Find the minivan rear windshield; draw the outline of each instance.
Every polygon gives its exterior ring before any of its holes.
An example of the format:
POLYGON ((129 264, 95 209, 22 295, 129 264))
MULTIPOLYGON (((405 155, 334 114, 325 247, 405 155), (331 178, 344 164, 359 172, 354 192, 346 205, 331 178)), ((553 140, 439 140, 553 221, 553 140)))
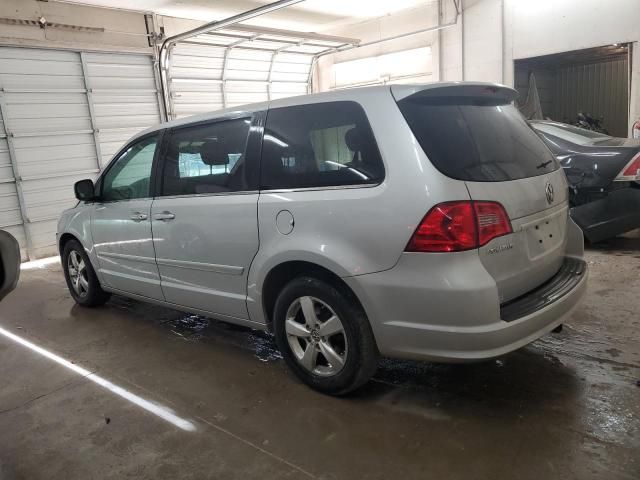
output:
POLYGON ((424 97, 414 95, 398 101, 399 107, 420 145, 434 166, 444 174, 452 178, 466 181, 489 182, 508 181, 545 174, 560 168, 551 152, 526 122, 515 106, 498 99, 488 99, 472 97, 424 97))

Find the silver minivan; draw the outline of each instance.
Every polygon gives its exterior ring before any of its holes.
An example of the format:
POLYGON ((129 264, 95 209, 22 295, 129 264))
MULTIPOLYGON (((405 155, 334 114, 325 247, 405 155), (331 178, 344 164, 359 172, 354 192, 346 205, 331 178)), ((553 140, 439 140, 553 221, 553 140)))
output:
POLYGON ((281 99, 168 122, 141 133, 120 150, 95 182, 83 179, 74 186, 79 205, 63 213, 58 226, 58 239, 66 280, 75 302, 88 307, 100 306, 114 293, 272 332, 288 366, 308 385, 328 394, 343 394, 364 384, 375 371, 379 356, 450 362, 481 360, 499 356, 529 343, 561 325, 585 293, 587 276, 582 233, 569 217, 567 182, 553 155, 512 105, 517 93, 506 86, 482 83, 442 83, 427 85, 376 86, 281 99))

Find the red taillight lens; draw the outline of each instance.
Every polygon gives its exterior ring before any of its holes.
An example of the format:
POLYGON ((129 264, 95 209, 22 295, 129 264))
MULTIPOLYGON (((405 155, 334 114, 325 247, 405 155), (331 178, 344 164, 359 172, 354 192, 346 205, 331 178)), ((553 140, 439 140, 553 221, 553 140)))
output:
POLYGON ((476 248, 477 242, 477 234, 473 209, 471 202, 462 201, 460 202, 448 202, 437 205, 431 209, 423 219, 408 244, 406 250, 417 252, 448 252, 466 250, 476 248))
POLYGON ((511 233, 512 231, 511 224, 506 212, 500 203, 494 202, 474 201, 473 204, 477 220, 478 230, 478 246, 484 245, 494 238, 511 233))
POLYGON ((637 154, 625 167, 621 173, 616 177, 615 181, 632 181, 640 179, 640 154, 637 154))
POLYGON ((405 250, 411 252, 453 252, 473 249, 485 244, 495 237, 511 233, 511 226, 507 215, 504 209, 498 202, 455 201, 438 204, 429 211, 415 231, 405 250))

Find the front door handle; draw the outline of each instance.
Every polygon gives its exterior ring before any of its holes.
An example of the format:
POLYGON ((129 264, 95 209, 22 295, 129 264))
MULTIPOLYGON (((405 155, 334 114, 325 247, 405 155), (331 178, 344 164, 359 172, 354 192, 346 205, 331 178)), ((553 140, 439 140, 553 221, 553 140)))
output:
POLYGON ((148 217, 148 215, 144 213, 140 212, 133 212, 130 217, 132 221, 139 222, 146 220, 148 217))
POLYGON ((162 211, 164 212, 157 213, 152 216, 156 220, 167 221, 172 220, 175 218, 175 214, 171 212, 167 211, 162 211))

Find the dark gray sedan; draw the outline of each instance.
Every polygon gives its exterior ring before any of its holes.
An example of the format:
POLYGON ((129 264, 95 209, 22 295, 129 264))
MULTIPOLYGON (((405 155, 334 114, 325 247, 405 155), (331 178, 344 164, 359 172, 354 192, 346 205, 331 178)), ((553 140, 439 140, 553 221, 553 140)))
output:
POLYGON ((565 171, 570 189, 571 216, 582 229, 589 242, 598 242, 627 232, 640 227, 640 140, 634 139, 613 137, 559 122, 547 121, 530 121, 531 125, 550 148, 565 171))

